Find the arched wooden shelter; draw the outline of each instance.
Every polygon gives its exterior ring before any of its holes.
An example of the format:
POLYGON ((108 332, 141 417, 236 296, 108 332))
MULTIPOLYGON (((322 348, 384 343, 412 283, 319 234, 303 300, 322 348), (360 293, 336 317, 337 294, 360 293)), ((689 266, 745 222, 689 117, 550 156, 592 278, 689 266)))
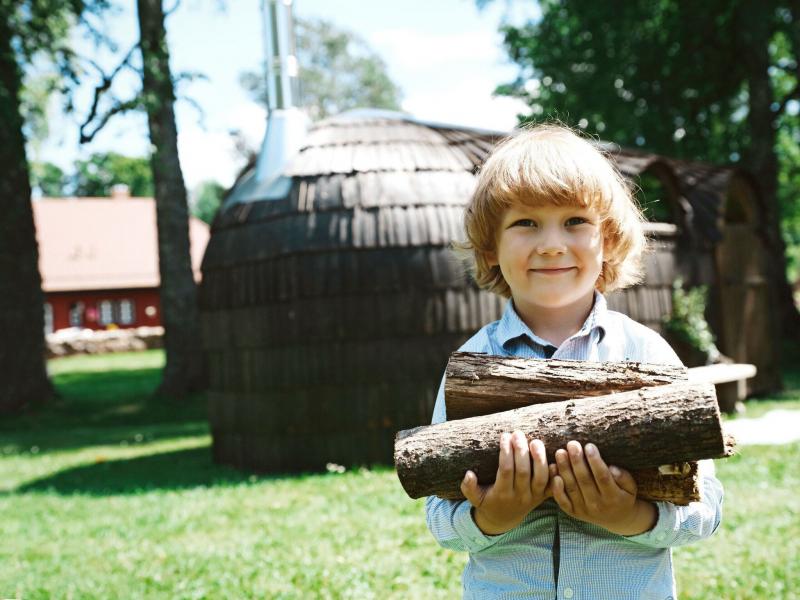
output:
MULTIPOLYGON (((252 169, 241 177, 213 226, 203 265, 201 304, 204 343, 210 374, 210 416, 216 461, 268 471, 287 471, 323 468, 327 463, 358 464, 390 461, 395 431, 429 422, 435 395, 448 355, 481 326, 501 315, 503 300, 475 288, 448 246, 461 236, 462 208, 474 188, 474 172, 503 134, 419 122, 406 115, 364 112, 347 114, 316 124, 286 173, 293 178, 287 196, 272 200, 261 199, 252 169)), ((610 149, 625 176, 637 177, 646 172, 657 178, 674 217, 671 224, 654 225, 656 251, 648 257, 648 276, 643 286, 611 296, 611 305, 656 328, 671 308, 671 283, 679 273, 689 282, 714 285, 718 327, 737 309, 755 321, 768 289, 762 281, 740 275, 718 275, 738 258, 723 248, 737 236, 760 236, 757 224, 726 234, 725 215, 739 215, 736 201, 757 216, 757 197, 739 173, 677 163, 662 158, 610 149)), ((761 372, 753 390, 775 387, 776 377, 769 348, 724 329, 722 350, 739 360, 757 363, 761 372)))

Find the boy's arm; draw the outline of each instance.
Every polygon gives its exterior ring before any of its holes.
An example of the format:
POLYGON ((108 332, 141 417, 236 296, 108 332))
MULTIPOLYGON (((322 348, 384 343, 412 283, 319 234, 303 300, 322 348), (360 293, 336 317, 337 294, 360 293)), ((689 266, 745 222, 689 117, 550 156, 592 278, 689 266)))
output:
POLYGON ((722 484, 715 476, 713 460, 700 461, 700 476, 701 500, 685 506, 679 506, 665 502, 655 502, 659 515, 653 529, 644 533, 626 538, 646 546, 663 548, 688 544, 711 536, 717 529, 721 520, 724 495, 722 484))
POLYGON ((685 544, 710 536, 719 525, 721 515, 722 487, 713 474, 713 462, 701 460, 701 501, 679 506, 663 502, 652 503, 637 499, 635 482, 629 473, 606 465, 596 448, 590 443, 584 448, 572 440, 567 446, 568 450, 557 450, 556 457, 558 474, 553 480, 553 495, 560 508, 575 518, 596 524, 636 542, 653 547, 668 547, 685 544))
MULTIPOLYGON (((465 500, 457 501, 442 499, 431 495, 426 500, 426 517, 427 525, 436 540, 441 546, 452 550, 477 552, 495 544, 503 535, 490 536, 483 533, 473 520, 470 502, 465 500)), ((432 424, 446 421, 446 411, 444 399, 444 389, 445 377, 443 377, 439 388, 433 413, 432 424)))

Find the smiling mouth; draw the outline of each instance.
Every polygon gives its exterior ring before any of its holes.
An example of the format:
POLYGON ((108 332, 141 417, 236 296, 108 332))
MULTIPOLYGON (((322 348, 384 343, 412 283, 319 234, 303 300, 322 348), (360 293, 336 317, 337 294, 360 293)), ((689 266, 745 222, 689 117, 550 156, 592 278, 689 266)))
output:
POLYGON ((550 275, 555 275, 569 272, 577 267, 566 267, 564 268, 549 268, 531 269, 531 271, 541 274, 550 275))

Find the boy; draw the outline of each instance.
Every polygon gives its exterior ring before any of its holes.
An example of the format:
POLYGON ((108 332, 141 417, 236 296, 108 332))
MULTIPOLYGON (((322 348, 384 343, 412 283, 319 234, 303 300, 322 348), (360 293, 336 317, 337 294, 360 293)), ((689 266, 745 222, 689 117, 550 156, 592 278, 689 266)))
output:
MULTIPOLYGON (((597 149, 564 127, 548 125, 524 130, 498 146, 486 162, 465 215, 466 243, 463 247, 473 260, 478 285, 510 299, 501 319, 482 328, 459 350, 526 357, 681 364, 673 350, 657 333, 607 308, 603 293, 635 283, 641 275, 641 256, 645 246, 642 215, 617 171, 597 149)), ((720 523, 723 493, 710 462, 701 466, 702 501, 682 507, 662 502, 655 503, 636 498, 636 485, 630 473, 604 462, 597 447, 572 441, 555 453, 556 465, 548 465, 541 440, 526 440, 521 431, 501 435, 498 475, 494 485, 479 486, 475 474, 468 470, 461 485, 466 501, 451 501, 429 496, 426 505, 428 527, 442 547, 470 552, 462 579, 465 598, 619 599, 674 598, 675 592, 670 547, 709 537, 720 523)), ((435 403, 433 423, 445 421, 444 380, 435 403)))

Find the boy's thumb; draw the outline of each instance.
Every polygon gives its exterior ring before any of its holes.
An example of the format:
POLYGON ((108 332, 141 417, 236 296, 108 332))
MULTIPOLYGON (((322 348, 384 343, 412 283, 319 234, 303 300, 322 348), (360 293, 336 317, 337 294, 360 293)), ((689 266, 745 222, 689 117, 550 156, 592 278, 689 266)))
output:
POLYGON ((612 475, 617 485, 625 491, 635 496, 637 492, 637 485, 632 475, 626 470, 621 469, 615 466, 611 466, 610 469, 612 475))
POLYGON ((479 498, 477 476, 473 471, 469 470, 468 469, 461 483, 460 488, 462 493, 469 502, 477 507, 479 498))

